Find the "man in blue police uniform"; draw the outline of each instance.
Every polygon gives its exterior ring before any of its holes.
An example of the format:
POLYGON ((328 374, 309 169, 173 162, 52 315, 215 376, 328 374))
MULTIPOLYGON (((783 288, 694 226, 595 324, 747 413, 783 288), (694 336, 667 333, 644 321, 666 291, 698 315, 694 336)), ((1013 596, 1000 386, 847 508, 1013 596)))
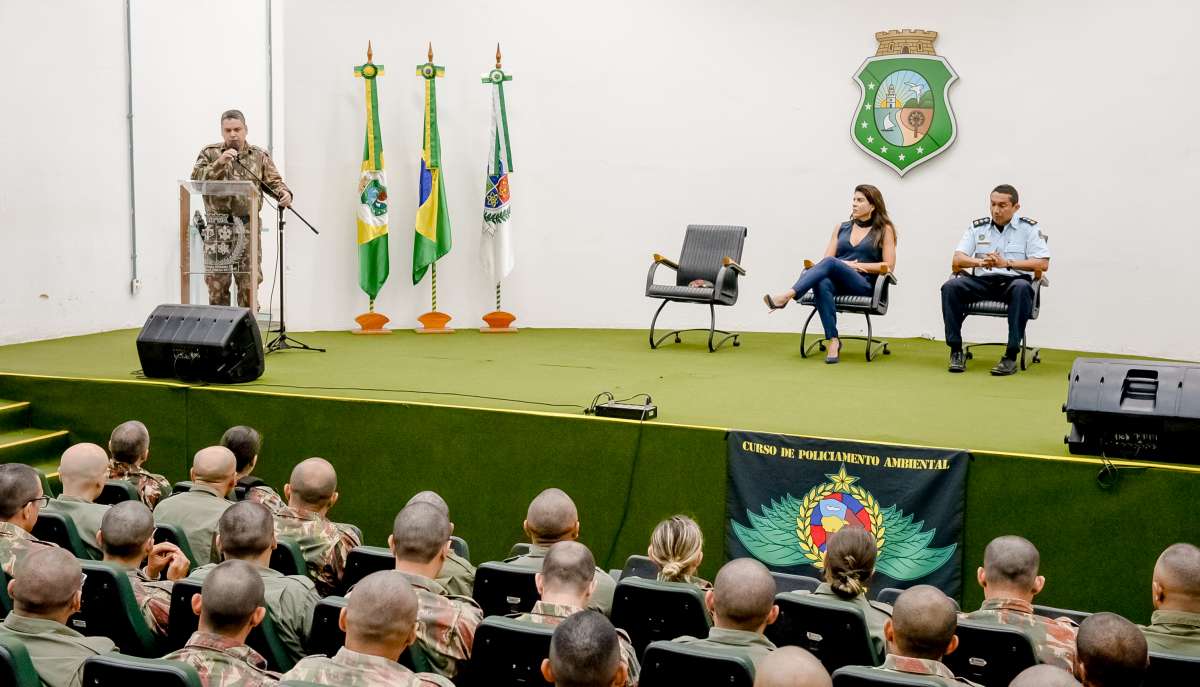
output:
POLYGON ((1032 312, 1034 300, 1033 273, 1048 270, 1050 254, 1045 239, 1032 219, 1014 216, 1019 208, 1017 189, 1004 183, 994 189, 990 197, 991 216, 976 220, 966 231, 956 248, 953 259, 954 275, 941 286, 942 307, 947 345, 951 348, 949 372, 963 372, 967 365, 960 331, 968 304, 980 300, 996 300, 1008 304, 1008 340, 1004 355, 991 371, 994 376, 1013 375, 1017 370, 1016 358, 1020 352, 1026 326, 1032 312))

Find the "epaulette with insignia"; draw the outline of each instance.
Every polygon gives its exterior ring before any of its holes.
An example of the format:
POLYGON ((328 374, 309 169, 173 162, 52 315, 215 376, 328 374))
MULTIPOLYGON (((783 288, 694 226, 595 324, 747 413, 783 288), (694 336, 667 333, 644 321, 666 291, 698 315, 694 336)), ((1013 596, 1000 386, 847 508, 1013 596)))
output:
POLYGON ((973 227, 978 227, 987 224, 991 222, 991 217, 983 217, 973 221, 973 227))
POLYGON ((1020 217, 1019 219, 1024 222, 1032 226, 1035 226, 1039 223, 1035 220, 1030 218, 1024 217, 1020 217))

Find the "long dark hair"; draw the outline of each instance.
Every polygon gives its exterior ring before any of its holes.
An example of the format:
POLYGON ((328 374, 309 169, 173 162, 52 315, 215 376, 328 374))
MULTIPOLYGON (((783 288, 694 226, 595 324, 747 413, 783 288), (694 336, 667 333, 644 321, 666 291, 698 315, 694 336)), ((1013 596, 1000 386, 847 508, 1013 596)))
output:
POLYGON ((833 592, 842 599, 852 599, 866 593, 873 575, 877 556, 877 548, 874 536, 862 528, 848 525, 829 536, 827 543, 825 562, 825 576, 833 592))
POLYGON ((885 227, 891 226, 894 239, 896 235, 895 229, 888 215, 885 203, 881 193, 877 187, 867 184, 860 184, 855 187, 854 191, 863 194, 867 200, 874 208, 871 217, 872 226, 868 236, 876 248, 882 249, 885 227))

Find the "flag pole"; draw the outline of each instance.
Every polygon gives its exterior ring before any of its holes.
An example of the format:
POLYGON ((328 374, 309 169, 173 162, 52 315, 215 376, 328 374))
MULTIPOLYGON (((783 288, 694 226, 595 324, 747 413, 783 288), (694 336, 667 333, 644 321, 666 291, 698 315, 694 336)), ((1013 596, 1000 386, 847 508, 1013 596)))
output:
POLYGON ((355 334, 390 334, 391 330, 384 328, 390 318, 374 309, 376 297, 388 274, 387 242, 387 198, 382 146, 380 139, 376 78, 384 72, 383 66, 374 64, 372 45, 369 39, 365 64, 354 68, 355 76, 363 79, 366 93, 367 129, 365 150, 359 187, 361 209, 357 220, 360 261, 360 284, 367 293, 369 300, 368 311, 354 318, 360 327, 350 331, 355 334))
POLYGON ((481 317, 488 326, 479 328, 481 333, 515 333, 519 329, 511 325, 517 316, 501 309, 501 278, 511 267, 511 230, 508 225, 511 212, 510 201, 509 176, 513 172, 509 142, 503 84, 512 80, 512 76, 503 71, 500 46, 497 42, 494 68, 483 75, 482 82, 493 89, 491 152, 486 180, 483 217, 485 265, 495 277, 495 310, 481 317), (493 243, 487 246, 489 238, 493 243))
POLYGON ((439 311, 437 301, 437 262, 450 248, 450 228, 442 178, 440 134, 437 127, 436 78, 444 76, 444 68, 435 64, 431 41, 428 46, 426 63, 417 65, 416 74, 425 80, 425 115, 422 154, 422 189, 428 184, 417 211, 416 230, 414 237, 414 285, 419 281, 418 274, 423 277, 423 265, 428 264, 431 280, 431 311, 418 316, 420 326, 413 331, 422 334, 436 334, 453 333, 454 329, 445 326, 452 318, 449 314, 439 311), (432 256, 428 253, 433 241, 432 256))

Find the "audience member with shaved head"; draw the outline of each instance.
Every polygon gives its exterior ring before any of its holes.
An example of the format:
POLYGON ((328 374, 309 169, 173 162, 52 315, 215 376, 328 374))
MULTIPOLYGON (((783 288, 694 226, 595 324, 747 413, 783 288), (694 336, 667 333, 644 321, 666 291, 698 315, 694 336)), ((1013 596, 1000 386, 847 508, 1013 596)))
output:
POLYGON ((442 568, 449 547, 450 523, 446 512, 435 505, 419 502, 404 507, 396 516, 388 544, 395 558, 395 569, 403 574, 412 587, 418 599, 418 626, 417 642, 428 656, 435 672, 451 679, 457 674, 458 662, 470 658, 475 632, 484 615, 472 598, 451 595, 434 578, 442 568))
POLYGON ((772 652, 757 663, 754 687, 832 687, 831 677, 819 660, 806 650, 795 646, 783 646, 772 652))
POLYGON ((746 657, 756 664, 777 647, 763 635, 765 628, 777 618, 779 610, 774 602, 776 591, 775 580, 763 564, 752 558, 741 558, 728 562, 719 570, 712 589, 705 593, 706 604, 714 619, 714 625, 709 631, 707 638, 681 637, 673 641, 746 657))
POLYGON ((346 634, 345 644, 333 657, 313 656, 303 659, 284 675, 283 679, 337 687, 453 687, 453 683, 447 678, 432 673, 414 673, 397 661, 406 648, 416 641, 419 602, 406 576, 399 571, 380 571, 367 576, 356 585, 338 619, 339 626, 346 634))
MULTIPOLYGON (((504 562, 534 569, 540 569, 550 546, 560 541, 573 541, 578 539, 580 534, 580 522, 577 507, 569 495, 557 488, 549 488, 537 495, 529 505, 523 528, 531 543, 528 553, 508 559, 504 562)), ((589 606, 606 614, 610 613, 616 586, 615 580, 606 572, 597 567, 596 588, 589 606)))
POLYGON ((79 563, 69 552, 56 548, 43 548, 31 552, 18 563, 15 577, 8 585, 14 608, 0 626, 0 637, 17 640, 26 648, 43 684, 49 687, 80 687, 82 676, 82 664, 87 658, 113 651, 115 646, 107 637, 86 637, 66 626, 69 617, 80 609, 83 574, 79 563))
POLYGON ((983 590, 985 599, 979 610, 965 616, 970 620, 1017 627, 1032 639, 1039 662, 1057 666, 1071 672, 1074 668, 1076 657, 1075 640, 1076 624, 1068 618, 1049 619, 1035 614, 1032 605, 1035 596, 1041 592, 1045 584, 1045 578, 1039 574, 1040 556, 1036 547, 1026 539, 1016 536, 1001 536, 991 541, 984 552, 984 565, 977 570, 977 579, 983 590))
MULTIPOLYGON (((286 652, 294 662, 305 656, 304 647, 311 630, 312 613, 320 598, 316 591, 314 582, 306 575, 286 575, 269 567, 272 555, 277 546, 273 517, 268 509, 260 503, 243 501, 233 505, 223 513, 218 523, 217 546, 225 560, 243 560, 253 565, 264 583, 265 603, 286 652)), ((189 579, 202 582, 217 565, 208 564, 193 571, 189 579)))
POLYGON ((362 543, 359 534, 350 527, 333 522, 327 515, 338 499, 336 471, 328 461, 316 456, 300 462, 294 468, 284 490, 287 506, 275 512, 275 527, 277 536, 292 539, 299 545, 307 564, 307 573, 314 581, 318 592, 322 597, 334 593, 340 584, 349 551, 362 543))
POLYGON ((151 630, 159 636, 166 636, 173 582, 187 575, 191 563, 176 545, 168 542, 154 543, 155 523, 151 512, 141 501, 125 501, 112 506, 102 520, 98 536, 103 553, 103 560, 126 571, 140 611, 151 630), (158 580, 164 572, 167 581, 158 580), (140 568, 143 560, 147 561, 145 568, 140 568))
MULTIPOLYGON (((457 554, 451 547, 447 552, 447 556, 442 569, 435 579, 451 594, 463 596, 472 596, 476 569, 467 559, 457 554)), ((410 505, 414 503, 427 503, 445 511, 449 518, 449 507, 447 503, 436 491, 422 491, 410 498, 406 505, 410 505)), ((454 530, 454 524, 451 520, 451 534, 454 530)))
POLYGON ((617 687, 627 683, 626 667, 621 658, 617 631, 606 617, 594 610, 586 610, 569 617, 556 627, 552 637, 549 657, 542 662, 542 674, 545 679, 558 687, 617 687))
POLYGON ((1072 674, 1059 667, 1046 664, 1039 664, 1028 668, 1023 671, 1010 683, 1009 687, 1079 687, 1080 683, 1076 680, 1072 674))
MULTIPOLYGON (((563 541, 550 546, 541 569, 534 578, 540 597, 530 612, 519 616, 518 620, 540 624, 557 626, 565 619, 586 609, 591 596, 595 590, 597 574, 593 555, 587 547, 576 541, 563 541)), ((626 667, 627 685, 636 685, 640 671, 640 664, 629 637, 623 630, 618 629, 622 658, 626 667)))
POLYGON ((232 560, 217 565, 205 579, 200 593, 191 598, 191 608, 199 617, 198 629, 188 640, 184 647, 167 655, 166 659, 184 662, 194 667, 206 687, 258 686, 275 684, 280 676, 267 670, 267 662, 260 654, 246 645, 245 640, 251 630, 262 622, 266 614, 263 583, 254 566, 244 561, 232 560))
POLYGON ((1080 624, 1077 640, 1079 661, 1075 673, 1084 687, 1125 687, 1141 685, 1148 666, 1148 647, 1146 639, 1136 625, 1121 616, 1111 613, 1104 612, 1091 615, 1080 624))
POLYGON ((145 425, 139 421, 131 420, 118 425, 110 435, 109 448, 112 458, 109 465, 108 478, 126 481, 133 485, 142 501, 151 509, 155 508, 159 501, 168 497, 171 493, 171 484, 164 476, 147 471, 143 467, 149 458, 150 448, 150 435, 145 425))
POLYGON ((108 455, 101 446, 89 443, 80 443, 69 447, 61 456, 58 475, 62 485, 62 493, 47 504, 45 511, 59 513, 73 522, 82 542, 97 558, 101 554, 96 535, 102 519, 107 512, 108 506, 94 503, 104 489, 108 472, 108 455))
POLYGON ((233 504, 226 499, 236 483, 235 456, 225 447, 213 446, 202 449, 195 454, 190 474, 192 486, 189 491, 177 494, 163 500, 154 510, 154 516, 157 523, 175 525, 183 530, 194 558, 199 565, 220 562, 219 553, 214 545, 219 517, 233 504))
POLYGON ((953 601, 938 589, 928 585, 917 585, 902 592, 894 605, 892 618, 885 625, 885 634, 889 644, 889 652, 882 665, 874 670, 920 675, 946 685, 975 684, 955 676, 941 661, 944 656, 953 652, 958 647, 957 628, 957 609, 953 601))
POLYGON ((1165 549, 1156 562, 1152 582, 1152 597, 1154 608, 1150 625, 1141 628, 1151 651, 1193 656, 1200 656, 1200 548, 1188 543, 1177 543, 1165 549))
POLYGON ((41 508, 50 499, 44 495, 40 478, 36 470, 29 466, 17 463, 0 464, 0 568, 11 577, 14 573, 14 567, 20 560, 33 551, 55 545, 37 540, 31 533, 41 508))

